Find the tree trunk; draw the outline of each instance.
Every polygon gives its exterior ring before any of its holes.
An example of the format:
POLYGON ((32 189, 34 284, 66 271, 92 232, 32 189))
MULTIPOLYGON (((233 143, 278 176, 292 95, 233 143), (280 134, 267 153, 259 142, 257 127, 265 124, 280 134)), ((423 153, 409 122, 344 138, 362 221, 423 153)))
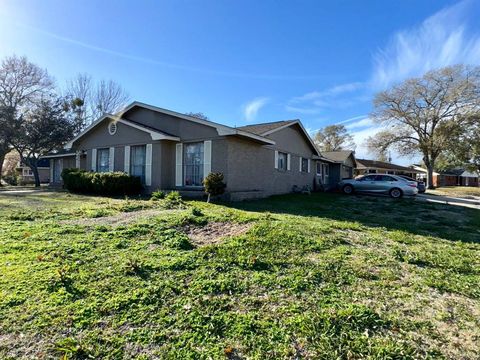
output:
POLYGON ((433 189, 435 188, 433 182, 433 166, 431 165, 427 165, 427 188, 429 189, 433 189))
POLYGON ((33 173, 35 182, 35 187, 40 187, 40 179, 39 175, 38 168, 36 165, 32 165, 28 166, 30 167, 33 173))
POLYGON ((1 182, 2 174, 2 170, 6 154, 4 151, 0 150, 0 186, 2 186, 1 182))

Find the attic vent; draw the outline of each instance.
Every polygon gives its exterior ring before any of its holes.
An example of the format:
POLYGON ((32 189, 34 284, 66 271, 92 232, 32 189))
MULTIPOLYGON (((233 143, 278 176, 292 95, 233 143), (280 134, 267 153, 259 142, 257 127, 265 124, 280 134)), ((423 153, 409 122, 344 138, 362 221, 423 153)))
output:
POLYGON ((115 134, 117 130, 117 126, 116 122, 111 122, 109 125, 108 130, 110 135, 114 135, 115 134))

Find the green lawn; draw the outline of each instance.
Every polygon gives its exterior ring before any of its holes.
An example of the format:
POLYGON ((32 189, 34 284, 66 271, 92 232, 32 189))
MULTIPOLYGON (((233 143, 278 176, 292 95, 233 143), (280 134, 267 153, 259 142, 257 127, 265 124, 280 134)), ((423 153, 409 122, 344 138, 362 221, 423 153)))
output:
POLYGON ((377 197, 344 196, 335 194, 291 195, 244 203, 216 205, 193 201, 179 204, 175 202, 100 198, 47 192, 20 196, 0 195, 0 308, 0 358, 136 359, 405 359, 414 358, 477 359, 480 352, 480 210, 377 197), (203 236, 203 243, 191 234, 203 236), (223 232, 230 236, 218 241, 223 232))

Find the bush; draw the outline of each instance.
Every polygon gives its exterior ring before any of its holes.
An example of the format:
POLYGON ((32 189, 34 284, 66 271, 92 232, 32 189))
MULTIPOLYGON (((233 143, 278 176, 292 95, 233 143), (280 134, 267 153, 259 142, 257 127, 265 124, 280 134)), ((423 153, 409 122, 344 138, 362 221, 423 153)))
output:
POLYGON ((1 178, 9 185, 14 186, 18 185, 18 177, 15 175, 6 175, 1 178))
POLYGON ((164 191, 160 190, 155 190, 157 191, 152 192, 151 196, 151 200, 159 200, 164 199, 166 195, 164 191))
POLYGON ((99 194, 104 195, 128 195, 139 194, 143 189, 140 178, 135 176, 132 176, 122 172, 106 172, 104 173, 88 172, 84 170, 76 169, 64 169, 61 174, 65 188, 71 192, 99 194))
POLYGON ((165 206, 167 209, 182 208, 184 205, 184 203, 181 196, 178 191, 172 191, 165 196, 165 206))
POLYGON ((205 188, 205 191, 208 195, 208 202, 210 201, 210 197, 213 196, 217 196, 223 194, 225 190, 226 186, 226 185, 223 181, 225 176, 221 173, 211 173, 203 180, 203 184, 205 188))

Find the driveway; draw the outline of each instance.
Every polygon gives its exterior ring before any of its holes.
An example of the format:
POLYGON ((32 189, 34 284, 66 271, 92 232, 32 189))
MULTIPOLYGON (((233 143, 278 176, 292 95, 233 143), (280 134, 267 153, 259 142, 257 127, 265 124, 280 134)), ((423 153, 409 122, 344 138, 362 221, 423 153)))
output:
POLYGON ((472 199, 468 199, 464 198, 450 196, 440 195, 422 194, 418 194, 416 198, 418 201, 422 201, 438 203, 450 205, 460 206, 472 208, 480 210, 480 199, 472 196, 472 199))

